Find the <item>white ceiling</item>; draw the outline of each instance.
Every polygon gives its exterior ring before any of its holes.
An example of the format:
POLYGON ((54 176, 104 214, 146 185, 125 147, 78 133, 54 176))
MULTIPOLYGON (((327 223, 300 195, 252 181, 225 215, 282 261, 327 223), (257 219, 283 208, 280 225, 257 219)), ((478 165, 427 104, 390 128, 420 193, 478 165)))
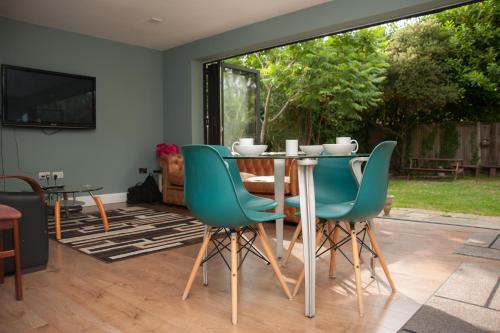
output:
POLYGON ((274 17, 323 3, 328 0, 0 0, 0 16, 54 28, 141 46, 162 50, 166 49, 274 17), (162 23, 154 24, 147 21, 153 17, 162 19, 162 23))

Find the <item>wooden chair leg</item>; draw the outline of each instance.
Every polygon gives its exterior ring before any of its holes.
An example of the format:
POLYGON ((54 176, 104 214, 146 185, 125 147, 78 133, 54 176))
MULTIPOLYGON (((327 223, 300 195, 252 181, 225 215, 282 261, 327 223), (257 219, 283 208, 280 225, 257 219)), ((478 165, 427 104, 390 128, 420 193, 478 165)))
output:
MULTIPOLYGON (((304 268, 303 267, 298 277, 294 288, 293 295, 294 296, 296 296, 304 280, 305 274, 304 268)), ((323 226, 320 226, 316 234, 316 245, 318 246, 322 240, 324 224, 323 226)))
POLYGON ((351 241, 352 245, 352 257, 354 265, 355 277, 357 297, 358 308, 360 316, 364 315, 363 292, 361 284, 361 277, 360 260, 359 256, 357 239, 356 232, 354 224, 350 228, 351 241))
POLYGON ((61 206, 59 197, 58 197, 55 202, 54 207, 55 230, 56 232, 56 240, 60 240, 61 238, 61 206))
POLYGON ((92 196, 94 201, 95 202, 97 207, 99 210, 101 217, 103 225, 104 230, 106 233, 109 229, 109 225, 107 215, 104 206, 100 197, 98 196, 92 196))
POLYGON ((210 239, 212 235, 212 228, 208 227, 205 233, 203 241, 197 256, 193 267, 184 291, 182 298, 184 301, 188 296, 190 291, 194 280, 198 270, 201 262, 209 243, 210 239))
POLYGON ((376 253, 387 279, 392 290, 394 293, 396 290, 395 285, 393 281, 389 270, 386 263, 385 259, 379 246, 378 242, 374 233, 370 225, 368 224, 367 226, 367 230, 370 241, 375 252, 376 253))
POLYGON ((13 225, 13 240, 15 255, 15 279, 16 299, 20 301, 23 299, 22 280, 22 276, 21 278, 22 272, 21 262, 20 243, 19 230, 18 221, 15 221, 13 225))
POLYGON ((232 309, 232 322, 234 325, 237 324, 237 311, 238 295, 237 297, 238 291, 238 248, 237 235, 235 232, 231 232, 231 287, 232 309))
MULTIPOLYGON (((4 259, 2 258, 0 258, 0 284, 3 284, 4 282, 4 259)), ((4 231, 0 230, 0 252, 2 252, 4 248, 3 247, 3 232, 4 231)))
POLYGON ((286 264, 290 256, 294 246, 300 234, 301 230, 302 227, 300 222, 299 222, 294 232, 289 246, 285 254, 282 258, 281 260, 281 264, 282 266, 286 266, 286 264))
MULTIPOLYGON (((339 230, 338 226, 336 228, 337 222, 332 221, 328 221, 328 231, 332 238, 332 240, 330 240, 330 246, 334 246, 334 245, 337 241, 339 230), (333 235, 332 236, 332 231, 333 231, 333 235)), ((329 277, 333 279, 336 275, 336 258, 337 250, 332 248, 330 252, 331 257, 330 258, 330 262, 329 277)))
POLYGON ((267 234, 262 224, 258 222, 257 226, 257 230, 260 241, 262 245, 263 250, 271 264, 271 265, 278 280, 287 297, 292 300, 292 296, 281 272, 273 253, 270 248, 268 239, 267 234))

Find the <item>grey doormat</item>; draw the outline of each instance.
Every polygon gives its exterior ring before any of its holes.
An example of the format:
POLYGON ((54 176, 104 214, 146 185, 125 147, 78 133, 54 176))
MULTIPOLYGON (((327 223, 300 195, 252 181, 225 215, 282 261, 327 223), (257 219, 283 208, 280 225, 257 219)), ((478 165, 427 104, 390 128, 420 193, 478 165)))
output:
POLYGON ((463 333, 476 332, 500 332, 500 267, 463 263, 459 267, 438 290, 410 319, 399 332, 404 333, 454 333, 459 332, 463 333))
POLYGON ((483 230, 475 233, 461 246, 453 253, 458 254, 484 258, 491 259, 500 260, 500 232, 495 230, 488 230, 490 231, 483 230))
MULTIPOLYGON (((201 242, 204 234, 204 225, 193 217, 181 215, 176 213, 138 207, 128 207, 120 209, 107 211, 109 226, 109 232, 104 232, 101 218, 98 212, 86 214, 79 213, 71 214, 69 218, 65 218, 63 213, 61 224, 62 238, 59 242, 74 249, 108 263, 189 245, 201 242)), ((54 220, 49 218, 49 236, 55 240, 54 220)))

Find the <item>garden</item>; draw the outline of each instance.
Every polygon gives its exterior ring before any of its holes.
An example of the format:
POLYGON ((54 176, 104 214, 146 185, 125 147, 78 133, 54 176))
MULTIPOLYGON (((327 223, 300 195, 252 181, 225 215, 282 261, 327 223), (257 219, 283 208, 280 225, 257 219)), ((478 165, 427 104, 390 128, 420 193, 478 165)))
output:
MULTIPOLYGON (((298 137, 301 144, 317 144, 334 141, 336 136, 350 136, 358 139, 362 151, 370 151, 378 141, 389 139, 398 141, 391 172, 395 176, 406 174, 410 157, 415 155, 436 158, 460 158, 472 169, 481 165, 500 165, 500 147, 498 131, 500 119, 498 86, 500 74, 498 59, 498 46, 500 42, 500 2, 489 0, 424 16, 319 38, 265 50, 225 60, 227 63, 257 70, 260 74, 260 141, 269 145, 272 150, 282 150, 286 139, 298 137)), ((453 181, 446 177, 436 177, 432 180, 391 180, 390 192, 396 196, 395 207, 415 207, 493 215, 500 215, 500 182, 497 177, 466 177, 453 181)))

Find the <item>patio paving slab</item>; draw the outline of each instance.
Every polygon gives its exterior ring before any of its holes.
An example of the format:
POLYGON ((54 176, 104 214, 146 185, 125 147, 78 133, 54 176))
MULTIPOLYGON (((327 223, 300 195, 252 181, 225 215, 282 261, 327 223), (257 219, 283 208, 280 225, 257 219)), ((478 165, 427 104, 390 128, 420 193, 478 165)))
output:
POLYGON ((486 216, 470 214, 457 213, 453 213, 413 208, 393 208, 391 211, 389 216, 379 215, 379 218, 388 219, 419 222, 424 223, 428 223, 443 224, 484 229, 500 230, 500 217, 496 216, 486 216))
POLYGON ((424 332, 428 333, 437 332, 497 332, 500 325, 500 313, 498 309, 499 297, 499 284, 500 268, 496 266, 482 265, 463 263, 425 304, 417 312, 403 327, 399 332, 424 332))
POLYGON ((492 247, 494 248, 495 241, 498 239, 498 232, 486 231, 480 231, 475 233, 463 244, 467 245, 487 248, 492 247))
POLYGON ((457 254, 478 257, 497 260, 500 260, 500 232, 493 230, 488 230, 484 229, 474 233, 466 240, 464 244, 457 249, 454 253, 457 254))
POLYGON ((492 267, 483 265, 463 264, 457 269, 455 273, 451 275, 447 281, 434 295, 437 296, 467 303, 474 305, 485 307, 489 301, 490 298, 495 287, 498 282, 500 271, 497 267, 492 267), (477 283, 479 279, 481 283, 477 283))

